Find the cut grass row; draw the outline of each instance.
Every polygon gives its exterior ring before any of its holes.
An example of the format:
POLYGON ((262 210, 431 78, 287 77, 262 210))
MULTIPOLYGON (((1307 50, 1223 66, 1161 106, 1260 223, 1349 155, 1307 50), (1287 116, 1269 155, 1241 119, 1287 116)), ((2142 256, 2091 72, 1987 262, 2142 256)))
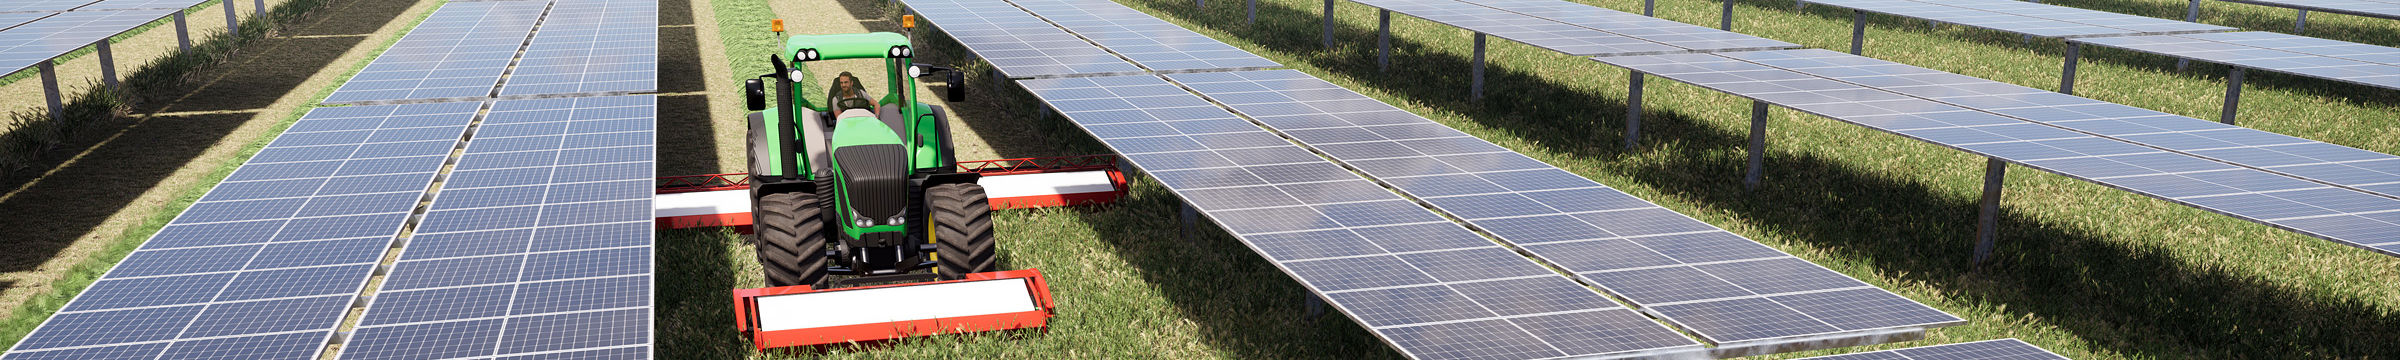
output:
MULTIPOLYGON (((142 218, 140 225, 130 228, 109 240, 105 248, 76 263, 55 281, 47 293, 35 296, 10 310, 10 317, 0 321, 0 350, 12 346, 33 330, 182 212, 311 109, 304 107, 280 115, 277 124, 254 139, 247 140, 239 154, 213 163, 203 179, 182 190, 169 202, 142 218)), ((246 33, 240 38, 213 37, 195 46, 193 51, 182 53, 131 74, 127 80, 155 77, 165 85, 165 79, 181 79, 187 74, 208 70, 207 66, 223 63, 244 45, 256 40, 254 33, 246 33)), ((244 27, 293 24, 313 16, 312 11, 330 4, 335 0, 293 0, 276 6, 269 17, 245 20, 244 27)), ((350 68, 331 86, 313 90, 312 103, 323 100, 343 81, 355 74, 369 63, 368 59, 346 65, 350 68)), ((398 40, 397 35, 376 46, 374 51, 379 53, 398 40)), ((416 14, 407 27, 412 27, 430 15, 430 11, 416 14)))

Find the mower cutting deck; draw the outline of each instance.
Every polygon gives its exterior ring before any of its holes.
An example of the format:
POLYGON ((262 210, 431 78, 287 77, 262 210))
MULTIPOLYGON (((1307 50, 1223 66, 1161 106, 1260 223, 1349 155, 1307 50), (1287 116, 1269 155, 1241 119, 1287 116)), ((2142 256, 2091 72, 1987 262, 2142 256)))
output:
POLYGON ((1045 327, 1055 312, 1045 281, 1036 269, 969 274, 961 280, 820 290, 807 286, 796 286, 733 290, 739 327, 758 349, 886 340, 918 336, 1045 327))

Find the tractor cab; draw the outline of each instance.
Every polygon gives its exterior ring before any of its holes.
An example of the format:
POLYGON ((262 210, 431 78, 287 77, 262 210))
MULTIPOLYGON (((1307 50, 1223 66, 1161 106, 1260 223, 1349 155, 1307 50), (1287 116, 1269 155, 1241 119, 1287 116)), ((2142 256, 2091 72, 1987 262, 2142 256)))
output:
POLYGON ((957 172, 944 109, 918 101, 917 78, 947 73, 947 101, 963 101, 963 74, 946 67, 914 63, 908 37, 897 33, 798 35, 785 40, 783 50, 769 59, 776 71, 745 82, 749 110, 752 196, 759 253, 771 286, 820 285, 827 275, 845 275, 857 283, 904 281, 937 278, 954 279, 967 273, 991 270, 987 199, 976 183, 978 174, 957 172), (809 67, 835 61, 880 62, 880 74, 821 73, 809 67), (947 229, 944 223, 981 221, 964 229, 947 229), (812 102, 809 93, 828 95, 812 102), (910 274, 930 268, 934 274, 910 274))

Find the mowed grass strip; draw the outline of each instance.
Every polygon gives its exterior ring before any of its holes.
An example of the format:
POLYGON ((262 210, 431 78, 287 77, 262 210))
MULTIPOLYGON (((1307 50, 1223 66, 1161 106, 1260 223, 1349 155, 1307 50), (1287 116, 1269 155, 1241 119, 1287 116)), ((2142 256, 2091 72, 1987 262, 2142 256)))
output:
MULTIPOLYGON (((1217 1, 1201 9, 1181 0, 1123 0, 1133 7, 1653 201, 1966 318, 1968 325, 1933 331, 1927 341, 1789 355, 1795 356, 2013 337, 2077 358, 2395 357, 2400 322, 2391 311, 2400 300, 2400 262, 2358 249, 2020 167, 2008 174, 1997 263, 1982 269, 1968 268, 1983 158, 1781 108, 1771 114, 1765 188, 1745 193, 1739 185, 1748 125, 1746 100, 1687 85, 1652 80, 1646 99, 1643 146, 1622 150, 1625 70, 1498 39, 1491 41, 1486 101, 1466 99, 1472 32, 1396 14, 1393 69, 1377 72, 1374 57, 1375 10, 1337 1, 1335 47, 1320 45, 1321 0, 1260 0, 1259 23, 1244 25, 1241 1, 1217 1)), ((2244 98, 2244 126, 2388 153, 2400 149, 2390 125, 2400 114, 2393 92, 2255 72, 2244 98)), ((1867 56, 2040 88, 2055 87, 2062 45, 2054 40, 2024 42, 2017 35, 1871 16, 1867 56)), ((2203 65, 2179 73, 2168 59, 2096 49, 2088 52, 2077 91, 2096 99, 2212 119, 2223 88, 2224 67, 2203 65)), ((1819 48, 1847 47, 1850 13, 1819 5, 1796 11, 1790 1, 1737 1, 1735 30, 1819 48)), ((2309 35, 2389 45, 2400 23, 2358 18, 2313 19, 2309 35)), ((2271 30, 2288 29, 2288 11, 2210 3, 2202 21, 2271 30)), ((2065 5, 2159 17, 2180 16, 2182 0, 2062 1, 2065 5)), ((1719 2, 1659 1, 1659 16, 1688 23, 1715 26, 1719 2)), ((1576 1, 1638 14, 1639 0, 1576 1)))

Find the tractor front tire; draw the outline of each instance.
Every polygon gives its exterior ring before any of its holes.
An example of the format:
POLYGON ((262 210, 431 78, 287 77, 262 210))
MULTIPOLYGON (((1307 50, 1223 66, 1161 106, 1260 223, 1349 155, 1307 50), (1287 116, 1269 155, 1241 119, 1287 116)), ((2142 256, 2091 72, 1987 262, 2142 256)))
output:
POLYGON ((936 185, 926 190, 927 206, 931 214, 939 264, 939 277, 944 280, 958 280, 969 274, 996 270, 996 250, 987 195, 981 186, 969 183, 936 185))
POLYGON ((827 245, 826 224, 818 198, 811 192, 787 192, 768 195, 758 199, 754 227, 756 252, 768 286, 773 287, 801 285, 816 285, 825 277, 827 260, 824 253, 827 245))

